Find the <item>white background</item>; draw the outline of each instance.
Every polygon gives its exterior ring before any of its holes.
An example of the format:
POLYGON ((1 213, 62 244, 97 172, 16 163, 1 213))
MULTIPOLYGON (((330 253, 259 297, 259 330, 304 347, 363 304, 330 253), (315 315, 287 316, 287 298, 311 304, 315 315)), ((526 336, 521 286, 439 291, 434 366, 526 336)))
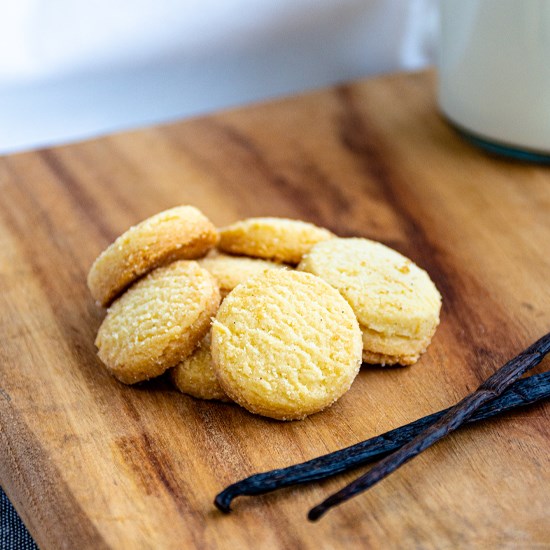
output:
POLYGON ((422 67, 433 60, 433 41, 437 18, 434 0, 70 0, 3 0, 0 5, 0 154, 84 138, 111 131, 169 120, 383 72, 422 67))

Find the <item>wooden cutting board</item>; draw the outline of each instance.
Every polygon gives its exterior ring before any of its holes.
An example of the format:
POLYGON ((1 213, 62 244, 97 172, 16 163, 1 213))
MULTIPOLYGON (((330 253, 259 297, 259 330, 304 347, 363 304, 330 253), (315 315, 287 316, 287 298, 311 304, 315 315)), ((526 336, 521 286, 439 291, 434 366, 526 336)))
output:
MULTIPOLYGON (((367 493, 333 511, 316 524, 306 522, 306 510, 361 473, 253 499, 245 497, 234 502, 234 513, 225 517, 212 507, 213 496, 224 486, 255 472, 288 465, 346 446, 455 403, 512 356, 550 329, 550 169, 490 157, 465 143, 436 112, 434 75, 424 73, 373 79, 194 120, 115 135, 73 145, 0 158, 0 482, 41 548, 281 548, 534 548, 550 547, 550 404, 541 404, 462 430, 433 447, 367 493), (409 368, 363 368, 351 390, 333 408, 300 422, 282 423, 251 415, 237 406, 196 400, 175 392, 164 378, 132 388, 118 383, 103 370, 92 342, 104 312, 93 304, 84 280, 95 255, 131 224, 168 207, 188 203, 198 206, 219 226, 247 216, 293 216, 325 226, 342 236, 363 236, 381 241, 401 251, 430 272, 444 298, 442 321, 431 347, 418 364, 409 368)), ((536 371, 550 369, 548 358, 536 371)))

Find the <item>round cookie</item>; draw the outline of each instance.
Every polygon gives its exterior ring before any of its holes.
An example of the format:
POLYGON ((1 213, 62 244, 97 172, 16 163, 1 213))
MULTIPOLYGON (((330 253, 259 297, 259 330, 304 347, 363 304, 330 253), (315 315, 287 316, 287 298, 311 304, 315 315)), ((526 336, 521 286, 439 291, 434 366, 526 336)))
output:
POLYGON ((399 364, 405 366, 414 364, 425 351, 430 343, 432 334, 417 338, 397 335, 389 335, 376 332, 360 325, 362 331, 363 347, 363 362, 370 364, 374 364, 383 366, 399 364))
POLYGON ((136 283, 111 305, 104 320, 99 329, 95 343, 98 348, 98 355, 111 373, 122 382, 130 384, 158 376, 190 355, 198 343, 208 331, 212 316, 216 313, 220 300, 218 286, 213 277, 195 262, 181 260, 164 267, 158 268, 136 283))
POLYGON ((336 239, 316 244, 299 264, 298 270, 310 272, 322 278, 341 292, 355 312, 363 333, 364 352, 363 357, 365 362, 379 364, 397 364, 408 365, 414 363, 426 349, 439 323, 439 315, 442 298, 427 273, 401 254, 377 242, 359 238, 336 239))
POLYGON ((210 252, 208 256, 197 261, 201 266, 209 271, 217 281, 219 285, 222 299, 239 284, 253 276, 260 274, 269 269, 285 269, 286 266, 270 261, 242 256, 233 256, 221 253, 214 253, 210 252))
POLYGON ((293 264, 299 263, 302 257, 314 244, 335 237, 330 231, 302 221, 282 218, 265 217, 263 218, 251 218, 240 221, 219 230, 220 240, 218 247, 222 250, 234 254, 238 254, 293 264))
POLYGON ((136 280, 155 268, 179 259, 193 259, 201 257, 217 243, 217 229, 199 210, 191 206, 179 206, 157 214, 132 227, 120 236, 96 258, 89 272, 87 282, 92 295, 99 304, 106 306, 136 280))
POLYGON ((228 396, 251 412, 282 420, 300 419, 324 409, 332 404, 348 390, 360 367, 362 346, 360 329, 350 306, 335 289, 322 280, 310 274, 286 270, 270 270, 239 285, 224 300, 212 325, 212 353, 218 380, 228 396))
POLYGON ((211 354, 211 341, 210 332, 208 332, 193 353, 182 362, 175 366, 170 372, 171 378, 175 386, 182 392, 196 398, 208 400, 213 400, 230 401, 217 380, 211 354))

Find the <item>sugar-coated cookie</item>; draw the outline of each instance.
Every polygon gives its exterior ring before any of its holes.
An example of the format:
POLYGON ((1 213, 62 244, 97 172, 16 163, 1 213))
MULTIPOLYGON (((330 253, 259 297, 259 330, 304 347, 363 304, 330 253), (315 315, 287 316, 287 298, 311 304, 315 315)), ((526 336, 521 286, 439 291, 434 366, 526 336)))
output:
POLYGON ((174 367, 170 372, 171 378, 174 384, 181 392, 196 398, 208 400, 212 400, 231 401, 221 387, 216 377, 211 351, 211 341, 210 332, 208 332, 193 353, 183 361, 174 367))
POLYGON ((154 270, 136 283, 111 305, 97 335, 96 342, 99 357, 114 376, 124 383, 130 384, 158 376, 187 357, 209 330, 212 316, 216 313, 220 300, 218 285, 212 276, 195 262, 182 260, 154 270))
POLYGON ((198 260, 199 264, 210 272, 218 282, 222 298, 223 298, 240 283, 251 277, 259 274, 271 269, 283 269, 287 267, 281 264, 265 260, 243 256, 233 256, 221 253, 211 252, 205 258, 198 260))
POLYGON ((361 333, 357 320, 350 306, 335 289, 319 278, 309 274, 288 270, 271 270, 250 279, 239 285, 225 298, 212 324, 212 353, 217 376, 222 387, 229 397, 251 412, 282 420, 299 419, 328 407, 348 390, 360 367, 362 346, 361 333))
POLYGON ((359 238, 334 239, 316 244, 303 258, 297 269, 317 275, 339 290, 349 303, 356 315, 363 332, 364 361, 369 363, 410 365, 415 362, 427 347, 439 323, 441 296, 427 273, 401 254, 377 242, 359 238))
POLYGON ((302 257, 314 244, 335 237, 329 230, 302 221, 282 218, 265 217, 261 218, 251 218, 240 221, 219 230, 220 238, 219 249, 234 254, 238 254, 293 264, 298 264, 302 257))
POLYGON ((99 304, 106 306, 136 280, 155 268, 175 260, 199 258, 215 245, 218 239, 216 228, 199 210, 191 206, 180 206, 162 212, 151 217, 132 227, 120 236, 106 249, 97 258, 90 269, 87 282, 92 295, 99 304))

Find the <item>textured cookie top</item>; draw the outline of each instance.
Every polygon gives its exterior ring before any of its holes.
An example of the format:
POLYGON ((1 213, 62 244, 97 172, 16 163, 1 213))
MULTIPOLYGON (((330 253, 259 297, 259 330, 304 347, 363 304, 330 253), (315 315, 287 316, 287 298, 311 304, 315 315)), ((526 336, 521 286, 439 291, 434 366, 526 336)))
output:
POLYGON ((224 251, 235 254, 239 254, 293 264, 299 263, 302 257, 314 244, 335 237, 332 233, 325 229, 303 221, 280 218, 264 217, 266 218, 251 218, 240 221, 219 230, 220 237, 219 248, 224 251))
POLYGON ((95 339, 99 356, 116 377, 128 383, 158 375, 189 355, 208 330, 211 316, 215 314, 220 300, 217 284, 211 275, 194 261, 177 261, 165 267, 156 269, 134 285, 111 305, 95 339))
POLYGON ((172 380, 175 386, 183 393, 202 399, 212 399, 225 401, 229 401, 229 399, 221 387, 216 376, 211 353, 211 338, 209 332, 203 339, 193 353, 182 362, 175 366, 171 371, 172 380))
POLYGON ((157 267, 178 259, 192 259, 202 257, 217 241, 217 232, 213 224, 197 209, 191 206, 179 206, 157 214, 132 227, 116 239, 94 262, 88 275, 88 286, 94 299, 102 305, 107 305, 135 280, 157 267))
POLYGON ((221 253, 214 253, 198 261, 199 264, 210 272, 218 282, 221 291, 224 296, 232 290, 239 284, 252 277, 260 274, 267 270, 274 269, 285 269, 283 265, 270 261, 242 256, 233 256, 221 253))
POLYGON ((248 280, 234 289, 223 302, 213 323, 212 332, 212 352, 219 381, 226 392, 231 398, 252 412, 284 420, 302 418, 327 407, 348 390, 359 369, 361 359, 362 341, 358 323, 349 305, 335 289, 320 279, 309 274, 284 270, 266 272, 248 280))
POLYGON ((359 238, 335 239, 316 244, 299 264, 298 269, 317 275, 339 290, 352 307, 361 325, 383 334, 415 337, 433 333, 434 328, 438 325, 441 302, 440 295, 427 273, 401 254, 379 243, 359 238))

